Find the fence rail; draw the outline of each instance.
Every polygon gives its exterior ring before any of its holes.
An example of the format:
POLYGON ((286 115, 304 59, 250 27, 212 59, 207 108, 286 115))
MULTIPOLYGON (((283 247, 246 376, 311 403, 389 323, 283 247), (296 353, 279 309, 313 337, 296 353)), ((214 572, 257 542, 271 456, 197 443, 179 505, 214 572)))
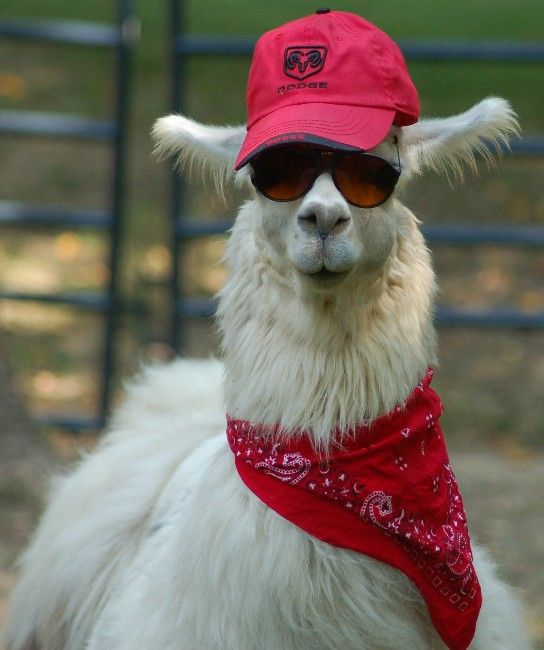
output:
POLYGON ((54 114, 42 112, 26 111, 5 111, 0 112, 0 131, 10 135, 21 135, 78 139, 100 141, 111 141, 116 137, 118 129, 116 121, 91 119, 67 114, 54 114))
MULTIPOLYGON (((398 43, 407 59, 435 63, 447 61, 456 63, 460 61, 509 63, 513 62, 544 63, 544 42, 482 41, 422 41, 400 40, 398 43)), ((176 54, 181 56, 206 55, 251 56, 257 39, 249 36, 224 36, 189 34, 179 34, 175 37, 174 46, 176 54)))
POLYGON ((72 294, 68 293, 62 294, 34 293, 28 292, 0 291, 0 300, 7 300, 23 302, 40 302, 45 304, 67 306, 84 310, 99 311, 105 312, 111 309, 111 301, 108 293, 90 292, 72 294))
POLYGON ((112 214, 103 210, 67 208, 63 206, 44 205, 14 201, 0 201, 0 225, 12 225, 23 226, 34 225, 48 228, 52 227, 85 228, 101 230, 110 229, 112 225, 112 214))
POLYGON ((0 17, 0 36, 11 39, 58 44, 68 44, 87 47, 97 47, 114 48, 121 45, 123 36, 118 26, 97 24, 87 22, 68 20, 37 20, 25 18, 8 19, 0 17))

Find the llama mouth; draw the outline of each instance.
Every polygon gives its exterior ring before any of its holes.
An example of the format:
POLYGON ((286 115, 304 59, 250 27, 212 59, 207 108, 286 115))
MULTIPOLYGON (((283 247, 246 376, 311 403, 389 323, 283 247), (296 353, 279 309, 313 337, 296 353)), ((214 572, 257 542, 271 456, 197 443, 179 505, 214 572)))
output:
POLYGON ((304 273, 305 276, 321 286, 337 284, 343 280, 349 273, 349 271, 331 271, 323 267, 322 269, 316 272, 310 273, 304 273))

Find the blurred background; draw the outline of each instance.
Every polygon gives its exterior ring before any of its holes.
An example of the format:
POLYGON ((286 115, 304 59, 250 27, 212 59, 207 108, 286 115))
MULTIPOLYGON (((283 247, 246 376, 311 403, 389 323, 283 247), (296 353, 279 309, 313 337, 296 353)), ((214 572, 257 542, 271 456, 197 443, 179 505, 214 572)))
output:
MULTIPOLYGON (((544 329, 536 327, 447 327, 440 327, 440 369, 434 382, 445 404, 444 427, 476 535, 486 541, 503 566, 503 573, 522 590, 529 624, 537 647, 544 647, 544 532, 542 495, 544 486, 544 329)), ((170 216, 170 166, 153 162, 149 133, 154 119, 172 110, 169 2, 139 2, 135 11, 140 28, 130 22, 133 50, 126 130, 124 222, 119 239, 119 312, 109 371, 114 404, 122 393, 122 381, 146 362, 164 361, 172 356, 172 266, 177 263, 185 301, 212 297, 223 284, 226 272, 221 263, 224 235, 193 237, 173 256, 170 216)), ((102 312, 28 300, 0 300, 0 411, 0 449, 9 461, 0 484, 0 604, 13 581, 12 561, 31 530, 40 509, 43 478, 50 465, 69 461, 80 448, 93 446, 97 432, 82 426, 76 436, 65 428, 43 426, 44 419, 58 416, 94 419, 101 406, 101 373, 103 369, 104 318, 102 312)), ((347 0, 326 6, 359 13, 402 42, 488 41, 536 45, 541 61, 409 61, 410 73, 419 90, 423 116, 446 116, 461 112, 489 94, 509 98, 520 119, 524 137, 544 135, 544 4, 539 0, 460 0, 456 2, 347 0)), ((101 48, 0 37, 0 111, 41 111, 75 114, 96 120, 107 120, 116 110, 115 52, 101 48)), ((0 201, 108 210, 115 167, 110 144, 0 131, 0 201)), ((104 290, 110 280, 110 238, 106 231, 65 225, 49 227, 31 221, 16 225, 0 218, 0 293, 83 295, 104 290)), ((427 227, 454 223, 532 227, 536 237, 544 225, 544 156, 506 156, 491 170, 482 161, 478 178, 468 172, 464 183, 451 186, 447 179, 429 176, 414 182, 403 199, 427 227)), ((474 311, 520 311, 533 325, 544 313, 544 251, 542 246, 503 244, 459 246, 432 244, 443 305, 474 311)), ((220 124, 245 122, 245 88, 250 56, 190 56, 184 61, 179 86, 184 112, 200 121, 220 124)), ((301 0, 274 0, 258 4, 249 0, 194 0, 179 3, 180 29, 189 34, 256 36, 277 25, 315 10, 318 6, 301 0)), ((115 25, 118 5, 112 0, 2 0, 0 18, 63 19, 115 25)), ((203 222, 212 217, 231 219, 242 196, 229 195, 226 206, 197 178, 184 193, 184 212, 203 222)), ((182 320, 181 353, 202 356, 218 350, 212 320, 189 317, 182 320)))

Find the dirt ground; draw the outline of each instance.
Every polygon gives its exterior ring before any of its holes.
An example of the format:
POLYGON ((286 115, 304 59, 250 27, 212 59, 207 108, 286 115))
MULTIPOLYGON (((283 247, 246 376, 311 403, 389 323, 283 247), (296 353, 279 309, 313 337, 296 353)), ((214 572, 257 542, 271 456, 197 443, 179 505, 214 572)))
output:
POLYGON ((518 591, 526 610, 527 625, 534 641, 534 650, 544 650, 544 454, 522 455, 517 459, 508 454, 483 449, 478 451, 459 451, 450 449, 451 460, 462 490, 472 535, 486 546, 499 565, 501 575, 518 591))

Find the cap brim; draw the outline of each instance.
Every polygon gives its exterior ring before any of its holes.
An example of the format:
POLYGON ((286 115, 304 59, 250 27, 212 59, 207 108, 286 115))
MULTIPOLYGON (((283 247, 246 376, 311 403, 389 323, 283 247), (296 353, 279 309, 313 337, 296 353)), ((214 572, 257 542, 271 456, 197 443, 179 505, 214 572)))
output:
POLYGON ((304 103, 289 106, 279 109, 263 117, 249 128, 235 163, 235 170, 239 169, 249 162, 253 157, 266 148, 283 144, 310 143, 336 144, 365 151, 377 146, 386 136, 393 123, 396 112, 392 109, 323 103, 304 103))

